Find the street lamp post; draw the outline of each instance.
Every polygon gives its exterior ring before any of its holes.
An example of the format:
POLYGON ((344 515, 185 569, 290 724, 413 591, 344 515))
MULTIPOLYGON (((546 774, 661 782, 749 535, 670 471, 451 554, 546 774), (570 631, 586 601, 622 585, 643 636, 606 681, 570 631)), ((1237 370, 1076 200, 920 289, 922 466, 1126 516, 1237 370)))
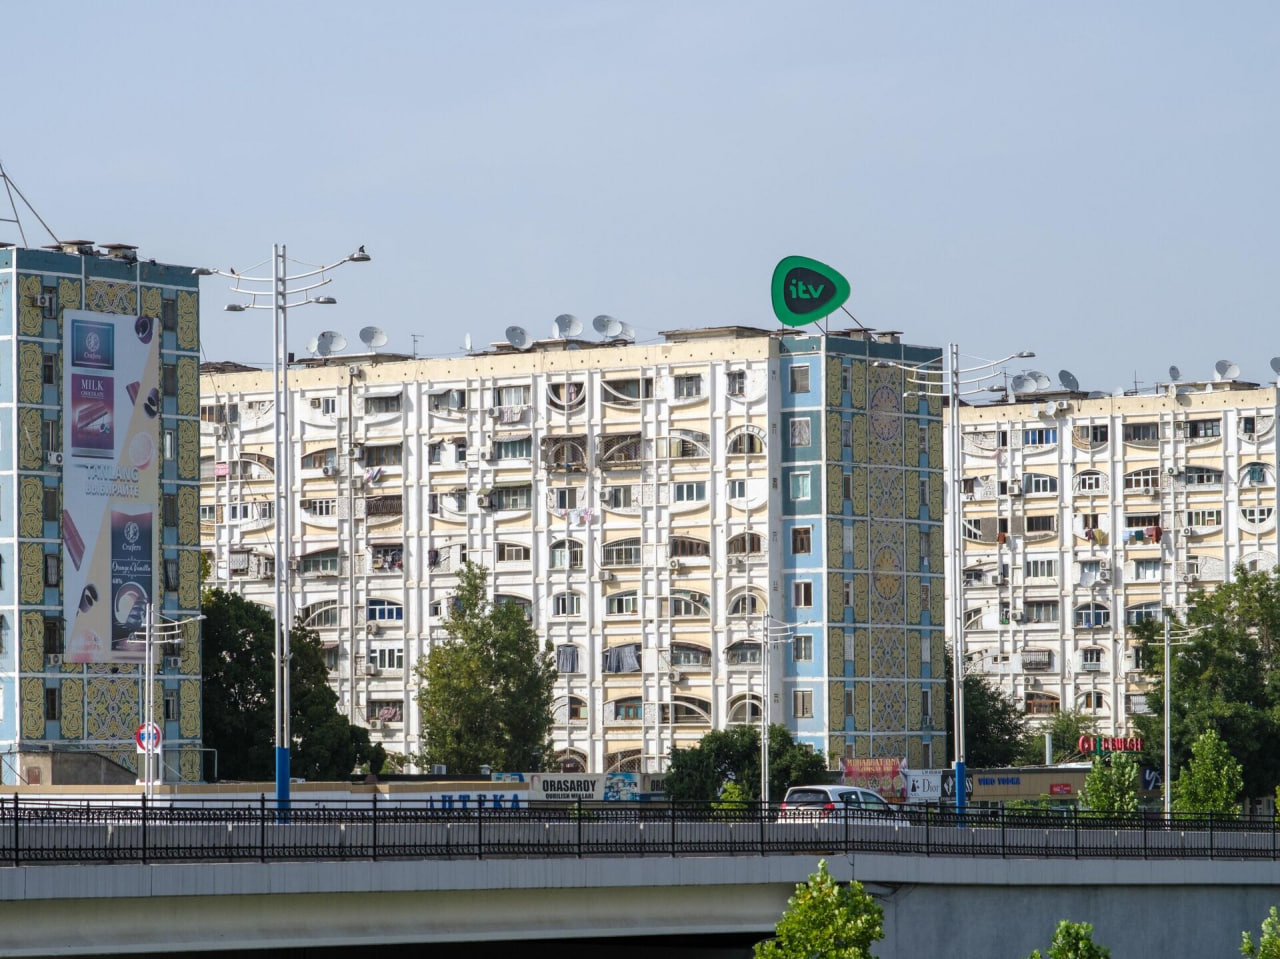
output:
MULTIPOLYGON (((1171 684, 1172 680, 1171 671, 1172 663, 1171 648, 1173 644, 1172 619, 1172 610, 1166 609, 1164 613, 1163 634, 1164 685, 1163 694, 1163 811, 1167 820, 1171 814, 1171 684)), ((1178 637, 1190 637, 1198 633, 1200 629, 1188 629, 1179 632, 1178 637)))
POLYGON ((761 801, 767 805, 769 801, 769 745, 770 709, 772 698, 770 672, 770 663, 772 656, 772 649, 775 645, 784 646, 790 644, 798 630, 809 625, 810 621, 788 624, 775 620, 766 612, 762 614, 761 631, 761 643, 763 698, 761 710, 761 801))
POLYGON ((336 302, 332 297, 310 295, 332 281, 327 274, 347 262, 368 262, 371 258, 363 247, 335 262, 290 276, 285 245, 273 244, 271 276, 253 276, 201 267, 193 271, 198 275, 219 275, 233 280, 232 292, 249 296, 249 303, 229 303, 224 310, 237 313, 250 309, 271 309, 273 317, 274 464, 275 521, 274 532, 274 596, 276 607, 276 624, 274 640, 275 744, 275 778, 277 809, 288 810, 290 802, 290 756, 291 744, 289 663, 291 658, 290 639, 293 617, 288 592, 288 566, 291 549, 291 509, 292 479, 290 418, 289 414, 287 317, 288 309, 315 303, 329 306, 336 302), (269 285, 269 289, 256 289, 245 284, 269 285), (290 292, 290 284, 304 282, 290 292), (299 298, 290 303, 290 294, 299 298))
POLYGON ((154 787, 163 772, 160 764, 163 737, 152 744, 150 732, 151 728, 162 728, 156 720, 154 689, 155 659, 154 647, 176 641, 187 623, 200 621, 206 618, 201 614, 176 621, 165 619, 159 615, 154 603, 145 603, 144 628, 141 634, 135 632, 126 642, 144 644, 143 680, 145 685, 143 696, 143 724, 146 731, 144 738, 148 743, 143 752, 143 768, 142 781, 147 799, 154 798, 154 787))
POLYGON ((955 799, 957 814, 963 814, 967 803, 965 754, 963 677, 965 665, 963 607, 963 519, 960 505, 963 498, 963 476, 961 460, 961 431, 958 413, 962 395, 987 391, 980 387, 964 390, 996 374, 999 365, 1013 359, 1034 357, 1033 351, 1022 351, 963 370, 959 364, 959 345, 953 342, 948 345, 946 366, 942 369, 931 368, 928 363, 904 364, 886 360, 873 361, 875 366, 898 368, 906 372, 908 383, 917 388, 905 391, 908 396, 943 395, 947 406, 946 431, 945 482, 948 494, 944 512, 951 541, 947 554, 946 576, 951 582, 952 601, 949 619, 953 638, 953 727, 955 799), (961 378, 969 374, 977 374, 967 379, 961 378))

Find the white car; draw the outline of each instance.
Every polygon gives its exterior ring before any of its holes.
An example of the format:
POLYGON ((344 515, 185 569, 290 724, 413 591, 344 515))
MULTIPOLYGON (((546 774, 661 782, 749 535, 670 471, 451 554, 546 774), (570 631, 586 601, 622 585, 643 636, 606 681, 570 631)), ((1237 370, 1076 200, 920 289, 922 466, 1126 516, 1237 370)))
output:
POLYGON ((908 820, 875 791, 861 787, 837 785, 790 786, 780 807, 779 822, 816 822, 848 820, 869 823, 900 825, 908 824, 908 820))

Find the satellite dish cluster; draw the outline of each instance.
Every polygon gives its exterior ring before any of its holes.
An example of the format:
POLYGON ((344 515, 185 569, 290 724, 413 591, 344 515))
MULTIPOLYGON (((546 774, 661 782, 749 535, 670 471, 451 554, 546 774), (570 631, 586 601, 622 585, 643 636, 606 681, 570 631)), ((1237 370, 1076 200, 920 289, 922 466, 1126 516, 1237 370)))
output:
MULTIPOLYGON (((592 328, 605 340, 624 340, 631 343, 635 340, 635 331, 627 324, 609 315, 597 315, 592 322, 592 328)), ((559 315, 553 320, 552 338, 569 340, 579 337, 584 331, 584 325, 578 317, 568 313, 559 315)), ((516 350, 526 350, 534 341, 524 327, 512 325, 506 328, 505 335, 507 343, 516 350)), ((577 344, 570 343, 568 348, 577 348, 577 344)))
MULTIPOLYGON (((347 348, 348 342, 344 335, 335 331, 324 331, 309 340, 306 345, 307 352, 313 356, 325 357, 342 352, 347 348)), ((370 351, 375 351, 388 342, 388 335, 379 327, 367 326, 360 331, 359 338, 370 351)))

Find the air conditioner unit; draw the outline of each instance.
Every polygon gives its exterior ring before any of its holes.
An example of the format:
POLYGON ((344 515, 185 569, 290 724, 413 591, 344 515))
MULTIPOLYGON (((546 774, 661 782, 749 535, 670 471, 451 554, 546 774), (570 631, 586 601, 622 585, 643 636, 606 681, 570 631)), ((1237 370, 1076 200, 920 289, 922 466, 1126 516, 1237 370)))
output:
POLYGON ((63 459, 64 453, 57 451, 51 451, 47 453, 47 461, 49 465, 56 466, 62 466, 64 461, 63 459))
POLYGON ((380 627, 378 623, 374 621, 368 621, 366 624, 366 633, 370 635, 375 635, 380 631, 380 627))
POLYGON ((1022 488, 1021 483, 1017 482, 1012 482, 1009 486, 1009 496, 1014 497, 1020 497, 1023 491, 1022 488))
POLYGON ((310 510, 312 505, 312 501, 306 498, 299 500, 298 505, 300 509, 305 510, 310 510))
POLYGON ((166 656, 164 659, 164 668, 172 670, 177 670, 181 668, 181 657, 177 656, 166 656))
POLYGON ((442 776, 447 775, 447 766, 443 764, 435 764, 431 766, 431 775, 438 776, 442 776))
POLYGON ((990 583, 993 585, 1000 586, 1005 585, 1006 579, 1002 574, 995 574, 990 577, 990 583))
POLYGON ((382 728, 384 722, 380 719, 374 718, 368 720, 368 728, 371 730, 378 730, 382 728))
POLYGON ((61 666, 63 661, 63 656, 60 654, 52 654, 46 657, 49 666, 61 666))
POLYGON ((668 566, 669 570, 673 571, 677 571, 681 568, 681 564, 679 559, 673 558, 669 560, 668 566))
POLYGON ((1191 526, 1187 526, 1182 529, 1182 536, 1190 536, 1195 535, 1195 528, 1191 526))
POLYGON ((1196 573, 1185 573, 1182 578, 1183 583, 1193 583, 1197 582, 1199 577, 1196 573))
POLYGON ((1011 619, 1015 623, 1026 623, 1026 614, 1022 611, 1019 610, 1012 613, 1011 619))
POLYGON ((52 316, 56 306, 56 295, 48 293, 42 293, 34 296, 35 305, 41 309, 46 316, 52 316))
POLYGON ((600 570, 598 577, 600 582, 609 582, 613 581, 615 577, 613 572, 609 570, 600 570))
POLYGON ((477 495, 477 506, 480 508, 488 508, 491 504, 491 495, 482 493, 477 495))
POLYGON ((488 412, 490 417, 495 418, 501 417, 502 409, 503 408, 496 406, 490 408, 488 412))
POLYGON ((1098 582, 1105 583, 1109 583, 1111 578, 1111 574, 1109 570, 1100 570, 1098 577, 1098 582))
POLYGON ((362 369, 356 365, 350 365, 348 368, 348 375, 355 378, 360 378, 364 375, 362 369))
POLYGON ((1099 561, 1099 569, 1102 571, 1110 571, 1110 560, 1103 559, 1099 561))
POLYGON ((312 398, 310 401, 311 408, 316 409, 320 409, 322 405, 321 398, 312 398))
POLYGON ((379 672, 377 665, 373 663, 366 663, 364 667, 364 675, 369 676, 377 676, 379 672))
POLYGON ((1165 471, 1168 476, 1172 477, 1177 475, 1178 471, 1176 467, 1168 466, 1165 471))
POLYGON ((670 673, 670 680, 673 682, 680 682, 683 678, 683 673, 677 669, 673 669, 670 673))
POLYGON ((1065 400, 1059 400, 1056 405, 1058 411, 1063 412, 1069 410, 1070 406, 1069 402, 1065 400))
POLYGON ((350 447, 349 454, 351 458, 359 460, 363 456, 364 450, 364 446, 360 444, 355 444, 350 447))
POLYGON ((478 453, 479 457, 484 460, 492 460, 494 457, 494 448, 491 446, 483 446, 479 448, 478 453))

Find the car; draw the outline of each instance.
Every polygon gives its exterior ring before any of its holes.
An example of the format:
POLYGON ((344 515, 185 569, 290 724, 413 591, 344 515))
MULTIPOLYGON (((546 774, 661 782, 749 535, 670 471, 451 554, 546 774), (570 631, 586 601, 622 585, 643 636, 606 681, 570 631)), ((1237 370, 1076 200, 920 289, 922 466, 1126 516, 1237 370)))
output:
POLYGON ((879 823, 895 825, 907 825, 910 821, 873 790, 862 787, 839 785, 807 785, 789 787, 780 808, 778 822, 819 822, 848 820, 863 823, 879 823))

